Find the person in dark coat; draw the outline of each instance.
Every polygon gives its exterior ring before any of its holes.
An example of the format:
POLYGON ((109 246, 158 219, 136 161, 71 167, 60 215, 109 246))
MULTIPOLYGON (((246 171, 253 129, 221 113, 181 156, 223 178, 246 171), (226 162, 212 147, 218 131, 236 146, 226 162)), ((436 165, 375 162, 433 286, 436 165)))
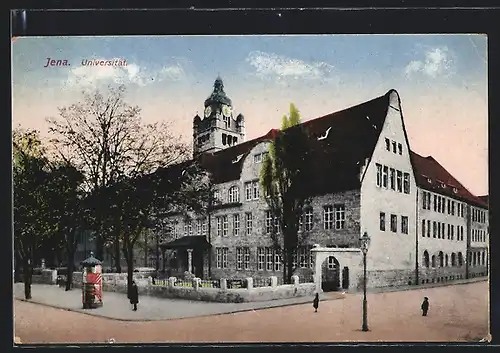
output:
POLYGON ((315 310, 316 313, 319 305, 319 295, 317 292, 313 301, 313 306, 315 310))
POLYGON ((130 302, 133 306, 133 311, 137 311, 137 304, 139 303, 138 296, 138 289, 137 285, 135 281, 133 281, 130 290, 129 296, 130 302))
POLYGON ((422 316, 427 316, 427 313, 429 308, 429 304, 428 297, 424 297, 424 301, 422 303, 421 308, 422 312, 422 316))

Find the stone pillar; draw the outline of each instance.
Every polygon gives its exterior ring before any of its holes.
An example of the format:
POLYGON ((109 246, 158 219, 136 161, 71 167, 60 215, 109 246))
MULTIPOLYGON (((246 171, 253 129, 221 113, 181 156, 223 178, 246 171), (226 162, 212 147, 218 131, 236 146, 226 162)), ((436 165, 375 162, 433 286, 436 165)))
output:
POLYGON ((293 275, 292 278, 292 282, 294 286, 298 286, 299 284, 299 276, 295 275, 293 275))
POLYGON ((270 277, 271 281, 271 287, 277 287, 277 278, 276 276, 272 276, 270 277))
POLYGON ((201 279, 196 277, 192 279, 192 285, 194 290, 198 290, 199 288, 201 279))
POLYGON ((192 262, 192 257, 193 249, 187 249, 188 257, 188 271, 189 273, 193 273, 192 262))
POLYGON ((252 290, 253 288, 253 278, 249 277, 250 278, 246 278, 247 286, 247 290, 252 290))
POLYGON ((168 285, 169 287, 173 287, 175 286, 176 278, 177 277, 169 277, 168 280, 168 285))
POLYGON ((321 278, 321 269, 322 261, 320 261, 320 254, 319 252, 315 252, 315 269, 314 276, 316 287, 316 291, 317 293, 321 293, 322 292, 321 283, 322 279, 321 278))
POLYGON ((223 278, 224 279, 220 279, 220 289, 223 290, 227 290, 227 280, 223 278))

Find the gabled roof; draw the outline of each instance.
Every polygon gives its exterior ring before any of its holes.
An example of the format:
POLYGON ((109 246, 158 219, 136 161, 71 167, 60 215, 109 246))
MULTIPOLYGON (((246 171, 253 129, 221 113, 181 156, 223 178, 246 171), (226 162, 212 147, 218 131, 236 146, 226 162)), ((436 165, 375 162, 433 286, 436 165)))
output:
MULTIPOLYGON (((353 189, 360 186, 359 174, 360 168, 366 158, 370 158, 384 124, 388 109, 391 90, 387 94, 356 106, 301 123, 310 137, 311 148, 313 152, 313 165, 315 176, 313 193, 322 193, 353 189)), ((245 158, 257 144, 266 141, 272 141, 277 131, 273 129, 264 135, 254 139, 214 153, 200 156, 201 164, 213 174, 215 183, 221 183, 239 179, 245 158)))
POLYGON ((431 156, 424 157, 412 151, 410 153, 415 174, 416 182, 418 186, 424 189, 467 202, 480 207, 488 208, 488 204, 482 199, 474 195, 456 179, 438 162, 431 156))

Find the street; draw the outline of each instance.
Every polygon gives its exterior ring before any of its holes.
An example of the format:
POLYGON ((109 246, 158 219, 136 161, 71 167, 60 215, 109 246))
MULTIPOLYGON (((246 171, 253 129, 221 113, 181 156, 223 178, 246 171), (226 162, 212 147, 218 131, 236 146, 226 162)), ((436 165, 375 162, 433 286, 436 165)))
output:
POLYGON ((361 294, 347 294, 345 299, 320 301, 319 312, 315 314, 311 303, 228 314, 161 321, 119 321, 41 305, 15 300, 15 334, 24 343, 104 343, 112 338, 118 343, 241 342, 333 342, 380 341, 391 342, 424 341, 439 342, 478 341, 488 334, 488 283, 484 281, 474 283, 396 292, 368 294, 368 318, 369 332, 361 332, 362 298, 361 294), (420 305, 425 295, 429 297, 430 309, 427 317, 421 316, 420 305))

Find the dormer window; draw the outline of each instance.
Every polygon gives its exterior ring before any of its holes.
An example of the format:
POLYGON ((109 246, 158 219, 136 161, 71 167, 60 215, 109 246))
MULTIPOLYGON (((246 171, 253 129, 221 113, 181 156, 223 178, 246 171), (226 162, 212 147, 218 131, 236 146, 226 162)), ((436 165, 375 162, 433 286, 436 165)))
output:
POLYGON ((447 186, 443 183, 439 184, 441 185, 441 188, 445 189, 446 187, 447 186))
POLYGON ((390 140, 387 138, 385 138, 385 143, 387 152, 388 151, 390 151, 390 140))
POLYGON ((459 192, 458 191, 458 190, 455 186, 453 189, 454 194, 455 193, 459 192))
POLYGON ((233 158, 232 162, 233 164, 238 163, 241 159, 243 156, 243 154, 238 155, 234 160, 233 158))
POLYGON ((427 178, 427 182, 430 184, 432 184, 432 180, 429 178, 427 178))

